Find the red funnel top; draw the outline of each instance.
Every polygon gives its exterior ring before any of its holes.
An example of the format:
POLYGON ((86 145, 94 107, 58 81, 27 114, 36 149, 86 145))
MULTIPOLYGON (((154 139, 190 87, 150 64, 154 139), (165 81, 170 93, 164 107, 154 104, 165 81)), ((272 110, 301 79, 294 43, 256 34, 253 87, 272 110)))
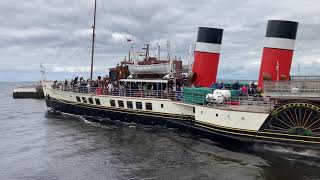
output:
POLYGON ((291 66, 296 36, 297 32, 298 24, 297 22, 290 21, 274 20, 270 20, 267 25, 266 38, 264 42, 264 46, 261 65, 260 69, 258 85, 259 88, 263 88, 263 81, 266 80, 276 81, 283 80, 289 80, 291 66))
POLYGON ((193 67, 193 71, 195 79, 194 84, 197 86, 206 87, 210 87, 216 80, 217 73, 219 61, 220 51, 223 34, 223 29, 212 28, 204 27, 199 27, 198 30, 197 42, 196 44, 194 62, 193 67))

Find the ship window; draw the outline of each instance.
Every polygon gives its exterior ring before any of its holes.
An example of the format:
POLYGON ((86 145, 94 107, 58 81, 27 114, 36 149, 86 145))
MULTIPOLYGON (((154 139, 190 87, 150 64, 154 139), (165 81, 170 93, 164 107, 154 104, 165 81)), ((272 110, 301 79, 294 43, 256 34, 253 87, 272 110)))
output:
POLYGON ((146 103, 146 110, 152 110, 152 103, 146 103))
POLYGON ((99 99, 95 99, 96 104, 99 105, 101 104, 99 99))
POLYGON ((165 107, 163 106, 165 105, 161 104, 161 108, 165 107))
POLYGON ((140 102, 136 102, 136 109, 142 109, 142 103, 140 102))
POLYGON ((193 107, 193 113, 195 113, 195 107, 193 107))
POLYGON ((93 104, 93 99, 92 98, 88 98, 89 103, 92 104, 93 104))
POLYGON ((77 102, 81 102, 81 100, 79 96, 76 96, 77 102))
POLYGON ((82 97, 82 101, 85 103, 87 103, 87 101, 85 97, 82 97))
POLYGON ((110 100, 110 105, 113 107, 117 106, 115 104, 115 100, 110 100))
POLYGON ((120 100, 118 100, 118 106, 122 108, 124 108, 124 102, 120 100))
POLYGON ((133 109, 133 103, 131 101, 127 101, 127 108, 133 109))

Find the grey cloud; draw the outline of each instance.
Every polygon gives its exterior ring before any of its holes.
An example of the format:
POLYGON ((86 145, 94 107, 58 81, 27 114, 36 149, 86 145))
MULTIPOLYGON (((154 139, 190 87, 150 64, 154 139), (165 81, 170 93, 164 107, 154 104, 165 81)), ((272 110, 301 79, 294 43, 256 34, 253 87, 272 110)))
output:
MULTIPOLYGON (((97 38, 95 59, 96 73, 106 74, 108 67, 116 65, 119 60, 127 55, 129 45, 123 40, 115 40, 115 35, 121 35, 125 34, 134 36, 135 50, 141 47, 146 40, 154 44, 160 40, 163 58, 166 54, 165 49, 166 40, 171 40, 173 51, 177 56, 181 56, 186 62, 189 46, 194 44, 196 39, 197 27, 202 26, 216 27, 225 29, 223 40, 219 71, 219 78, 227 78, 256 79, 258 72, 267 20, 274 19, 294 20, 300 22, 296 45, 296 50, 293 62, 293 69, 300 63, 302 71, 309 68, 308 72, 316 73, 319 66, 320 50, 319 44, 320 14, 320 3, 315 0, 306 1, 294 0, 285 0, 275 3, 270 1, 256 0, 233 1, 229 0, 201 0, 197 1, 191 0, 181 1, 165 0, 159 1, 141 0, 137 1, 121 0, 98 0, 97 38), (314 66, 309 64, 314 62, 314 66)), ((16 78, 20 80, 25 78, 34 79, 40 78, 37 74, 40 62, 49 66, 62 67, 67 70, 77 67, 89 66, 90 61, 91 33, 93 6, 93 0, 57 0, 53 1, 45 0, 35 0, 25 1, 11 0, 10 3, 6 1, 0 1, 0 20, 2 25, 0 29, 0 65, 1 75, 0 80, 3 80, 15 73, 20 76, 21 70, 25 72, 23 77, 16 78), (6 68, 11 70, 4 73, 6 68), (31 73, 26 77, 25 73, 31 73)), ((51 78, 62 78, 62 73, 49 72, 51 78)), ((65 75, 72 76, 67 71, 65 75)))

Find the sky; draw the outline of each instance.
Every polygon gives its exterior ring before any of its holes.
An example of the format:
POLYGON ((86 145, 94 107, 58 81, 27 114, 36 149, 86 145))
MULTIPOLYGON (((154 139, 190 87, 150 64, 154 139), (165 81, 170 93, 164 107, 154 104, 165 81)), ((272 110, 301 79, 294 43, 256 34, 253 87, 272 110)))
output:
MULTIPOLYGON (((319 75, 320 59, 320 0, 303 1, 299 0, 283 0, 279 1, 261 0, 243 0, 239 1, 223 0, 186 0, 182 1, 172 0, 139 0, 135 1, 129 0, 97 0, 96 49, 94 65, 95 76, 108 74, 108 68, 113 67, 128 54, 129 45, 126 41, 126 37, 133 37, 134 50, 139 50, 145 42, 149 42, 152 48, 151 55, 155 54, 156 43, 160 44, 162 58, 166 57, 166 41, 170 39, 171 47, 171 55, 181 57, 187 65, 189 46, 195 44, 198 27, 202 26, 218 28, 223 28, 224 32, 218 74, 218 79, 257 79, 260 63, 267 21, 272 19, 281 20, 289 20, 299 22, 295 52, 292 65, 291 74, 310 75, 319 75)), ((16 0, 0 1, 0 81, 33 81, 41 79, 40 64, 44 65, 46 73, 45 78, 52 80, 61 80, 75 76, 89 77, 91 56, 91 37, 93 21, 93 14, 94 0, 30 0, 26 1, 16 0)))

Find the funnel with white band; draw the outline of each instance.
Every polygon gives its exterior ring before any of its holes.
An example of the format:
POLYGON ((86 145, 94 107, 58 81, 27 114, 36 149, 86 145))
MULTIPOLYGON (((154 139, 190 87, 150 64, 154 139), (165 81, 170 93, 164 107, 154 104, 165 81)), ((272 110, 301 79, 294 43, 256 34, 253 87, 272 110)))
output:
POLYGON ((221 45, 223 34, 223 29, 212 28, 204 27, 198 27, 198 33, 194 57, 193 72, 195 76, 194 85, 202 87, 210 87, 216 81, 219 61, 221 45))
POLYGON ((263 80, 279 81, 280 80, 289 80, 290 72, 295 43, 296 36, 297 32, 298 24, 299 23, 291 21, 273 20, 269 20, 268 22, 266 35, 260 69, 258 85, 259 88, 263 88, 263 80))

